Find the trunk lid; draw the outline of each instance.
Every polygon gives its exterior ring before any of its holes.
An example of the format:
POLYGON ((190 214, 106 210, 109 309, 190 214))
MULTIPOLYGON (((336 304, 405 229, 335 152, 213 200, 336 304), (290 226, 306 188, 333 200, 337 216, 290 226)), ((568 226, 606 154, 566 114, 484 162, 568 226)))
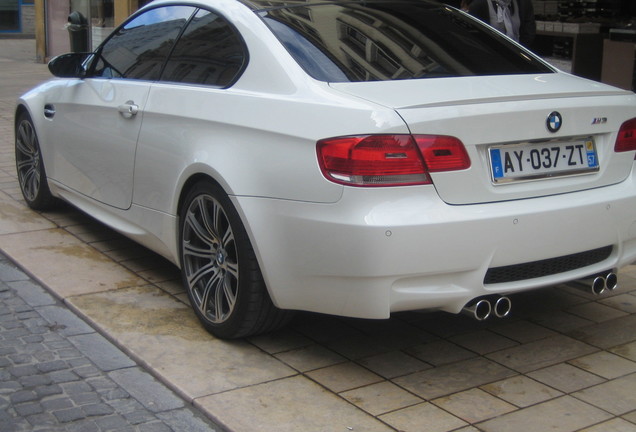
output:
MULTIPOLYGON (((332 83, 332 88, 396 110, 413 134, 434 134, 455 136, 463 142, 471 159, 471 167, 466 170, 431 174, 434 184, 441 198, 449 204, 469 204, 528 198, 565 193, 615 184, 625 179, 630 173, 634 164, 634 152, 617 153, 613 151, 617 132, 624 121, 636 117, 636 96, 631 92, 561 73, 552 74, 472 77, 352 83, 332 83), (567 146, 594 143, 599 168, 585 173, 570 171, 565 175, 544 172, 537 178, 500 182, 494 180, 490 149, 495 146, 503 150, 519 149, 518 154, 523 154, 523 166, 507 166, 506 171, 522 168, 527 169, 531 163, 529 153, 552 152, 556 164, 555 171, 572 159, 572 155, 565 155, 567 146), (559 131, 551 132, 548 128, 548 118, 552 112, 558 112, 562 119, 559 131)), ((547 159, 541 161, 549 166, 547 159)))

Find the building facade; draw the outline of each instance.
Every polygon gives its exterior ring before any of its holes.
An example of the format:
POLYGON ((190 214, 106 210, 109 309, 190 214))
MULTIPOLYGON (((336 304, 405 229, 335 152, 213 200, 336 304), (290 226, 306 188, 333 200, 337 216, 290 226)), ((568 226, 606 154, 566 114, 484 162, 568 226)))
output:
POLYGON ((54 56, 68 52, 78 47, 91 51, 118 25, 134 12, 151 0, 0 0, 0 37, 36 38, 36 61, 45 62, 54 56))

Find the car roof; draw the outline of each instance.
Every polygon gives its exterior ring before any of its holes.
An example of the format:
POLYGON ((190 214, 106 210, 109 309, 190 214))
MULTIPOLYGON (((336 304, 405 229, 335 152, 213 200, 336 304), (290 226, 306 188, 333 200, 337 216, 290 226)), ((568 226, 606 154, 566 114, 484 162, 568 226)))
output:
MULTIPOLYGON (((310 7, 322 5, 345 4, 358 4, 381 3, 386 3, 388 0, 238 0, 255 11, 265 11, 283 8, 310 7)), ((439 3, 438 1, 422 0, 391 0, 390 3, 412 3, 416 2, 423 3, 439 3)))

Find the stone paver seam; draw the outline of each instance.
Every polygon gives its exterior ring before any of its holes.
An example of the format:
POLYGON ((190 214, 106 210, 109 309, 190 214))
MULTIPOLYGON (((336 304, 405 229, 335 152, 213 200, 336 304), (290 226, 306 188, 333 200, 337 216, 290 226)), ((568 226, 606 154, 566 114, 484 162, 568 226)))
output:
MULTIPOLYGON (((587 387, 578 389, 576 391, 568 392, 562 392, 563 394, 559 396, 545 400, 526 406, 520 407, 511 402, 509 402, 502 398, 496 395, 491 395, 499 400, 503 402, 509 403, 516 407, 516 411, 527 409, 531 407, 536 406, 551 400, 557 399, 564 396, 569 396, 573 397, 581 402, 606 412, 613 417, 617 417, 605 410, 592 404, 577 397, 573 394, 586 388, 590 388, 601 384, 593 384, 587 387)), ((508 369, 512 370, 518 374, 510 377, 511 379, 515 376, 523 376, 536 382, 539 382, 527 376, 527 373, 521 373, 512 369, 505 365, 496 361, 496 360, 489 359, 490 361, 508 369)), ((602 379, 606 382, 611 381, 590 371, 586 371, 576 365, 569 363, 577 359, 575 358, 564 362, 578 369, 592 374, 602 379)), ((424 401, 430 403, 442 410, 455 417, 457 417, 456 415, 439 405, 434 403, 433 401, 426 400, 424 401)), ((475 427, 480 424, 501 416, 504 416, 511 413, 506 413, 489 419, 474 423, 469 423, 475 427)), ((609 352, 609 351, 588 343, 588 345, 597 349, 594 353, 603 352, 609 352)), ((410 392, 405 388, 396 383, 392 383, 400 388, 418 397, 421 397, 411 392, 410 392)), ((469 348, 461 347, 474 353, 478 356, 482 356, 480 354, 475 352, 469 348)), ((561 392, 559 390, 549 385, 550 384, 541 383, 555 390, 561 392)), ((475 388, 480 388, 491 383, 485 383, 475 388)), ((461 391, 449 394, 445 396, 451 396, 454 394, 461 393, 461 391)), ((534 323, 537 325, 550 330, 550 329, 537 323, 534 323)), ((458 363, 462 360, 460 360, 446 364, 458 363)), ((404 407, 389 412, 399 411, 401 409, 406 408, 404 407)), ((594 425, 590 425, 583 428, 584 430, 594 425)), ((501 349, 502 350, 493 351, 493 353, 499 351, 505 350, 505 348, 501 349)), ((597 323, 594 323, 589 325, 592 326, 597 323)), ((631 375, 629 373, 623 376, 631 375)), ((392 382, 392 380, 388 380, 386 381, 392 382)), ((544 369, 540 368, 536 370, 544 369)), ((529 373, 534 371, 528 371, 529 373)), ((364 366, 359 364, 360 366, 364 366)), ((496 382, 496 380, 492 382, 496 382)))
MULTIPOLYGON (((433 405, 437 408, 445 412, 454 417, 459 418, 454 414, 441 406, 436 404, 431 400, 422 397, 393 381, 396 377, 389 379, 383 378, 383 382, 389 382, 405 392, 422 400, 424 402, 415 403, 408 406, 401 407, 381 414, 384 415, 399 411, 423 403, 429 403, 433 405)), ((338 393, 333 391, 318 381, 309 376, 306 372, 310 372, 311 371, 302 372, 290 365, 288 366, 298 371, 301 375, 317 384, 318 385, 328 392, 334 394, 344 401, 356 408, 366 413, 364 410, 349 400, 340 395, 344 392, 364 388, 370 384, 367 384, 342 391, 338 393)), ((372 370, 358 361, 351 358, 346 359, 370 372, 376 374, 372 370)), ((460 346, 454 342, 447 340, 449 339, 441 338, 456 346, 469 351, 479 357, 482 355, 468 348, 465 348, 460 346)), ((493 360, 489 360, 518 374, 510 377, 511 378, 515 376, 526 376, 504 365, 493 360)), ((381 421, 393 429, 393 427, 379 418, 380 414, 376 416, 372 416, 377 420, 381 421)), ((443 365, 451 365, 460 362, 464 360, 456 360, 443 365)), ((505 400, 493 394, 494 397, 503 402, 510 403, 505 400)), ((400 351, 416 359, 418 358, 408 352, 400 351)), ((307 337, 311 340, 320 345, 323 345, 313 339, 311 337, 307 337)), ((445 395, 446 396, 450 396, 454 394, 461 393, 461 391, 445 395)), ((417 359, 433 367, 436 367, 428 363, 423 360, 417 359)), ((485 383, 475 388, 479 388, 484 385, 491 384, 491 383, 485 383)), ((517 410, 523 409, 529 407, 517 407, 517 410)), ((404 376, 410 375, 410 373, 406 373, 404 376)), ((346 358, 347 357, 341 354, 340 355, 346 358)), ((321 367, 315 370, 323 369, 321 367)), ((497 379, 492 382, 494 382, 498 381, 497 379)), ((538 403, 532 405, 538 405, 538 403)), ((460 419, 460 420, 464 421, 466 420, 460 419)), ((504 350, 505 348, 500 349, 504 350)), ((488 421, 486 420, 482 422, 488 421)))
MULTIPOLYGON (((593 371, 585 369, 577 365, 572 363, 581 358, 586 356, 580 356, 582 357, 572 359, 565 362, 563 362, 567 364, 580 370, 591 374, 597 377, 602 379, 606 382, 608 382, 631 375, 635 373, 634 371, 628 372, 618 376, 610 378, 605 377, 593 371)), ((597 353, 605 353, 617 355, 633 363, 636 363, 632 360, 621 356, 612 352, 608 349, 604 349, 596 352, 597 353)), ((593 387, 601 384, 594 384, 586 388, 593 387)), ((584 390, 585 388, 581 388, 580 390, 584 390)))
MULTIPOLYGON (((153 376, 156 380, 164 385, 174 392, 183 399, 194 406, 194 398, 190 396, 177 386, 172 383, 152 367, 148 362, 124 345, 119 342, 98 325, 92 322, 90 318, 81 310, 77 308, 70 302, 64 301, 65 305, 72 311, 79 316, 85 321, 89 323, 96 331, 98 333, 129 357, 136 363, 146 372, 153 376)), ((200 406, 198 408, 205 412, 200 406)))
MULTIPOLYGON (((361 367, 370 372, 376 374, 372 370, 355 360, 348 358, 342 355, 343 359, 342 361, 326 366, 304 371, 300 370, 292 365, 282 360, 278 360, 297 372, 297 374, 292 376, 301 376, 313 382, 327 392, 335 395, 341 400, 355 408, 364 412, 369 415, 371 415, 389 427, 394 428, 387 423, 383 421, 377 416, 372 415, 342 396, 341 393, 366 387, 371 384, 367 384, 352 388, 349 388, 338 393, 333 391, 323 384, 307 374, 310 372, 345 363, 351 362, 361 367)), ((421 399, 423 398, 420 397, 408 390, 394 383, 389 379, 382 377, 384 379, 379 382, 390 382, 411 395, 421 399)), ((423 402, 419 402, 410 405, 391 410, 386 413, 382 413, 382 415, 402 409, 417 405, 423 402)), ((257 345, 251 342, 249 343, 266 354, 276 358, 276 357, 267 352, 257 345)), ((307 338, 321 347, 323 345, 309 337, 307 338)), ((279 354, 286 352, 292 351, 295 349, 290 349, 285 351, 277 352, 279 354)), ((336 352, 327 348, 330 352, 336 352)), ((278 381, 283 379, 273 380, 271 381, 278 381)))
MULTIPOLYGON (((54 220, 48 217, 43 213, 39 213, 52 223, 56 225, 58 228, 63 230, 80 241, 84 244, 93 248, 96 252, 104 256, 118 265, 126 269, 144 281, 145 281, 147 285, 154 287, 165 293, 182 304, 186 303, 181 299, 175 295, 162 288, 147 278, 140 274, 140 272, 132 270, 124 266, 120 263, 116 262, 109 258, 101 251, 96 248, 89 242, 82 240, 79 236, 74 233, 70 231, 65 227, 60 225, 54 220)), ((104 290, 107 291, 112 291, 120 289, 126 289, 131 287, 120 287, 104 290)), ((85 320, 90 319, 85 316, 85 320)))
MULTIPOLYGON (((576 360, 576 358, 562 362, 578 369, 596 376, 605 381, 602 383, 593 384, 568 392, 564 392, 553 387, 549 384, 545 383, 540 383, 553 389, 563 393, 563 394, 553 398, 522 407, 517 407, 517 411, 523 410, 540 405, 551 400, 559 399, 566 396, 571 397, 586 405, 593 407, 606 413, 613 418, 623 418, 614 414, 601 407, 591 403, 577 396, 576 393, 586 389, 588 389, 611 382, 612 381, 619 378, 632 375, 636 375, 636 372, 632 372, 612 379, 608 379, 591 371, 583 369, 571 363, 571 362, 576 360)), ((607 419, 596 424, 588 425, 579 430, 586 430, 596 425, 605 423, 607 419)), ((471 425, 475 426, 493 419, 487 419, 471 425)), ((527 374, 520 374, 516 376, 524 376, 536 382, 533 378, 527 376, 527 374)), ((607 350, 600 349, 594 353, 603 352, 610 352, 607 350)), ((492 395, 499 399, 504 400, 496 395, 492 395)), ((514 405, 515 404, 511 402, 505 401, 514 405)), ((504 417, 506 414, 502 414, 504 417)))
MULTIPOLYGON (((197 409, 201 412, 208 418, 212 421, 220 425, 224 425, 223 421, 215 416, 214 416, 212 412, 208 410, 205 406, 198 401, 198 399, 202 399, 206 396, 201 396, 203 397, 198 397, 194 399, 190 402, 193 407, 197 409)), ((226 432, 224 431, 218 431, 221 432, 226 432)), ((227 432, 232 432, 228 430, 227 432)))
MULTIPOLYGON (((326 368, 322 367, 306 371, 301 371, 295 368, 292 365, 282 362, 291 368, 297 371, 302 376, 318 385, 326 391, 336 395, 341 399, 345 401, 349 404, 359 409, 362 409, 354 404, 352 402, 341 396, 341 393, 366 387, 371 384, 367 384, 352 388, 349 388, 338 393, 330 389, 326 386, 307 374, 310 372, 326 368)), ((345 363, 349 361, 371 373, 378 375, 372 370, 358 361, 351 358, 347 358, 345 355, 339 354, 345 359, 341 362, 335 363, 327 367, 345 363)), ((387 382, 391 383, 402 390, 411 395, 423 399, 411 391, 393 382, 394 378, 390 379, 382 377, 382 382, 387 382)), ((321 346, 321 344, 310 337, 307 338, 321 346)), ((404 353, 412 357, 417 358, 407 353, 404 353)), ((379 420, 378 416, 373 416, 379 420)), ((407 407, 403 407, 398 409, 402 409, 407 407)), ((411 374, 407 373, 404 376, 411 374)), ((333 350, 329 350, 334 352, 333 350)), ((392 412, 397 410, 393 410, 392 412)))
MULTIPOLYGON (((12 259, 4 250, 0 245, 0 255, 6 257, 7 262, 10 262, 22 272, 26 275, 26 279, 19 279, 22 280, 27 280, 31 279, 35 281, 44 287, 46 286, 45 284, 29 271, 21 266, 12 259)), ((46 288, 48 293, 52 295, 57 300, 63 301, 63 299, 58 295, 51 290, 46 288)), ((11 280, 7 282, 12 282, 11 280)))
MULTIPOLYGON (((397 384, 391 379, 383 378, 382 382, 388 382, 394 385, 403 391, 417 398, 422 400, 422 401, 388 411, 378 415, 373 415, 364 410, 351 401, 342 396, 342 393, 353 390, 364 388, 372 384, 367 384, 352 388, 349 388, 340 392, 336 392, 330 389, 325 385, 313 378, 306 373, 311 371, 301 372, 289 365, 288 365, 299 372, 300 375, 313 382, 329 393, 333 394, 343 401, 350 405, 354 408, 368 414, 392 429, 399 432, 396 428, 380 418, 382 416, 425 403, 432 403, 432 402, 397 384)), ((349 361, 357 365, 374 374, 376 374, 372 370, 356 361, 352 359, 348 359, 343 355, 346 360, 345 360, 336 364, 342 364, 349 361)), ((458 418, 456 415, 436 405, 435 406, 452 416, 458 418)), ((317 368, 315 370, 324 369, 322 368, 317 368)))
MULTIPOLYGON (((622 376, 610 379, 605 379, 607 378, 599 377, 605 380, 605 382, 590 386, 589 387, 580 389, 574 392, 568 393, 568 395, 576 399, 589 405, 595 406, 595 407, 604 411, 609 412, 605 409, 581 398, 576 395, 576 393, 599 386, 608 384, 619 379, 627 377, 632 376, 636 377, 636 372, 631 372, 622 376)), ((614 414, 610 413, 614 417, 621 417, 614 414)), ((620 414, 623 415, 625 414, 620 414)))

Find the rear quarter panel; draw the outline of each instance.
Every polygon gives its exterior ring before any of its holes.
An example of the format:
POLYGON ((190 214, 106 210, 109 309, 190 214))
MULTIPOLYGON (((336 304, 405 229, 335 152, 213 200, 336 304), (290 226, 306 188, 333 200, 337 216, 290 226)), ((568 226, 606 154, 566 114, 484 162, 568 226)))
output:
POLYGON ((318 139, 342 135, 386 132, 407 133, 406 125, 395 112, 371 104, 334 94, 331 98, 319 97, 310 92, 287 95, 259 93, 230 89, 224 90, 165 84, 158 84, 151 89, 138 146, 136 159, 134 203, 173 214, 177 211, 179 191, 191 176, 201 173, 213 177, 230 195, 251 196, 314 202, 334 202, 340 199, 343 187, 326 180, 320 172, 316 155, 316 143, 318 139))

